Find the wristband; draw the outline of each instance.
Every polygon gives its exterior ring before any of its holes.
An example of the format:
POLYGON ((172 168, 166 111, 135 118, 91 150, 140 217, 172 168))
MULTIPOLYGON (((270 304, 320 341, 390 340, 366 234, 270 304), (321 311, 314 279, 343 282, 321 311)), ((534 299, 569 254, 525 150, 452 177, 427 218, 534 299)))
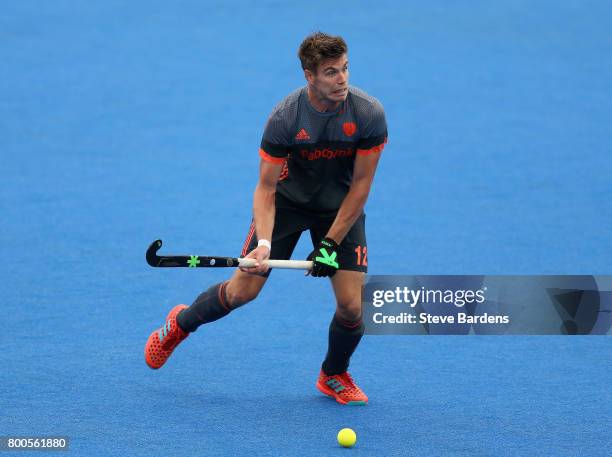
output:
POLYGON ((264 239, 260 239, 258 242, 258 247, 263 246, 267 247, 270 251, 271 249, 271 245, 270 241, 264 239))

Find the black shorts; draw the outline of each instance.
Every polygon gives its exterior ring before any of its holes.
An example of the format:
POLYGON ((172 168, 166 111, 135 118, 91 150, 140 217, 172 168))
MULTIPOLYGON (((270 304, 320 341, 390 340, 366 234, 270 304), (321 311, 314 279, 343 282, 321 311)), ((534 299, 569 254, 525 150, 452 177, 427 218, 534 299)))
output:
MULTIPOLYGON (((290 259, 303 231, 309 229, 313 247, 323 239, 334 221, 335 216, 320 216, 295 207, 283 197, 277 193, 275 219, 271 243, 272 244, 270 259, 286 260, 290 259)), ((340 270, 357 271, 367 273, 367 247, 365 227, 365 213, 362 213, 339 245, 338 260, 340 270)), ((241 253, 242 258, 257 247, 258 242, 253 221, 251 225, 241 253)))

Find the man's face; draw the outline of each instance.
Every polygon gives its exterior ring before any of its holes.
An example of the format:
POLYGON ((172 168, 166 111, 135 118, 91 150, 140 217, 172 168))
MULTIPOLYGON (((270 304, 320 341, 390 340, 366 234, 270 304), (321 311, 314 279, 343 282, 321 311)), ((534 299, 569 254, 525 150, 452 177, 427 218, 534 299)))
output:
POLYGON ((306 77, 310 85, 317 92, 318 99, 334 103, 338 103, 344 101, 348 94, 348 80, 349 76, 348 65, 348 60, 345 53, 340 58, 332 60, 323 61, 318 67, 316 73, 307 70, 305 71, 306 77))

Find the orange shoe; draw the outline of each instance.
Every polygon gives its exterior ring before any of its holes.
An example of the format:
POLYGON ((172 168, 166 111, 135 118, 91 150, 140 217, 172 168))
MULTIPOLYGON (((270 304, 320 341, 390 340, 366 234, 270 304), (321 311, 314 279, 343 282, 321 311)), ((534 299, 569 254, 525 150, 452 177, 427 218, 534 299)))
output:
POLYGON ((148 366, 153 369, 159 369, 167 360, 173 351, 178 345, 182 341, 190 334, 184 331, 177 325, 176 318, 179 313, 188 306, 182 304, 174 307, 169 313, 166 319, 164 326, 154 331, 149 337, 146 343, 144 352, 145 356, 145 360, 148 366))
POLYGON ((321 392, 336 399, 336 401, 342 404, 353 405, 364 405, 368 403, 368 398, 365 394, 354 382, 350 374, 346 372, 338 375, 328 376, 321 370, 316 386, 321 392))

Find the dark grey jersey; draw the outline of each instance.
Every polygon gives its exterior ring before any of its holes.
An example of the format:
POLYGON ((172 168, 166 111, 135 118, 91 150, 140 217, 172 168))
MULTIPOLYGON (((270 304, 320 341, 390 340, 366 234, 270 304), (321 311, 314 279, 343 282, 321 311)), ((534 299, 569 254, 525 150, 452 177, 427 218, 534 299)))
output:
POLYGON ((261 144, 260 155, 264 160, 284 165, 277 187, 277 192, 296 207, 315 213, 328 214, 336 212, 347 194, 352 180, 355 156, 381 152, 387 140, 387 127, 384 111, 380 102, 359 89, 351 86, 346 99, 335 112, 317 112, 309 102, 306 87, 300 88, 289 95, 275 107, 267 122, 261 144))

